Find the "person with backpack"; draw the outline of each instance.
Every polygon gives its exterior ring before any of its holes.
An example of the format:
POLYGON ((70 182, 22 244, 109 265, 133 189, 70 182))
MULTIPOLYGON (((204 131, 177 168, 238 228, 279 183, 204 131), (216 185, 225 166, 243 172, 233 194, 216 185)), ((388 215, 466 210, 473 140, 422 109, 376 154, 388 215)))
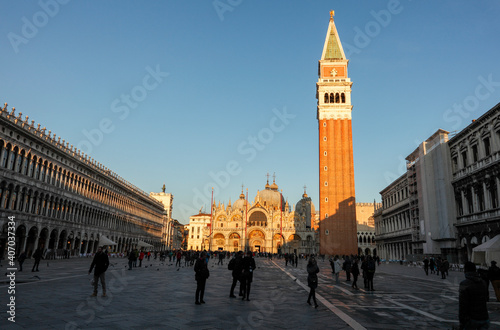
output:
MULTIPOLYGON (((229 261, 228 265, 228 269, 232 271, 232 275, 233 281, 231 286, 229 298, 237 298, 234 294, 234 290, 238 281, 241 281, 241 277, 242 275, 243 270, 242 259, 243 253, 244 252, 240 251, 235 255, 235 257, 229 261)), ((241 282, 240 283, 240 287, 239 296, 243 296, 242 287, 241 282)))

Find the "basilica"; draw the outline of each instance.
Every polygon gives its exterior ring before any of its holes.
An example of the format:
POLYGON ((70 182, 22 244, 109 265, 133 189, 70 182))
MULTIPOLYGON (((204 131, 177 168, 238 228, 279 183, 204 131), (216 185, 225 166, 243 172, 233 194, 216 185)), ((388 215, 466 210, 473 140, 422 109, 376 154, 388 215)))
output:
POLYGON ((319 249, 316 229, 318 225, 318 217, 310 197, 304 192, 301 200, 297 202, 294 212, 283 196, 274 180, 271 185, 268 180, 263 190, 258 191, 254 200, 251 203, 242 191, 238 199, 232 204, 230 200, 227 205, 213 203, 211 213, 202 213, 191 216, 188 228, 189 232, 187 248, 191 250, 203 250, 246 251, 276 253, 295 253, 300 254, 317 253, 319 249))

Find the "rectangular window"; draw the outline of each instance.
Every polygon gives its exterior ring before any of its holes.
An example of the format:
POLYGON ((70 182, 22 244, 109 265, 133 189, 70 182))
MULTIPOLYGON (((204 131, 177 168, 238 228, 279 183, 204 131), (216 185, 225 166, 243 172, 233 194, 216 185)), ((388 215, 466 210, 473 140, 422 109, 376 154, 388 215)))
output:
POLYGON ((468 152, 464 151, 461 153, 462 159, 463 168, 464 166, 465 168, 468 164, 467 159, 467 153, 468 152))
POLYGON ((452 164, 453 168, 452 167, 453 172, 457 171, 458 169, 458 157, 454 157, 452 160, 452 164))
POLYGON ((474 163, 478 161, 478 149, 477 145, 473 145, 475 146, 472 146, 472 151, 473 161, 474 163))
POLYGON ((491 154, 491 150, 490 141, 489 137, 488 137, 483 140, 485 153, 485 156, 489 156, 491 154))

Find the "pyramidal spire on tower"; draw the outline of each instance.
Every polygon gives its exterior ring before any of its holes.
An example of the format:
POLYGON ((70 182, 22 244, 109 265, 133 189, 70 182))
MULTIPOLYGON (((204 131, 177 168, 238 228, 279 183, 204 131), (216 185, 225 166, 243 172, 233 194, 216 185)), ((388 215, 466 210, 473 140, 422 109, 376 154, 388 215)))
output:
POLYGON ((330 20, 328 28, 322 55, 321 60, 333 60, 335 59, 344 60, 346 59, 335 24, 333 19, 334 15, 333 9, 330 13, 330 20))

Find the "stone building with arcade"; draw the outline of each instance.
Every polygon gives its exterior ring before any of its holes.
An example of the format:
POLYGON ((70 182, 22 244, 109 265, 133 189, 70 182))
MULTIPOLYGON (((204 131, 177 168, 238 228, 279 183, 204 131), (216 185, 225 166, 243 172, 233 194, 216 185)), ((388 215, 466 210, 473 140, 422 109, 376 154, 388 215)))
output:
POLYGON ((110 245, 111 251, 122 252, 138 247, 145 246, 162 250, 165 246, 164 238, 165 206, 160 202, 130 183, 39 124, 35 125, 34 121, 15 113, 15 107, 9 112, 6 104, 0 111, 0 257, 4 256, 7 248, 8 224, 8 217, 14 217, 16 244, 16 255, 25 250, 29 257, 37 248, 57 254, 76 255, 95 252, 100 241, 110 245))
POLYGON ((274 181, 271 185, 267 181, 264 190, 258 191, 253 202, 248 201, 243 191, 234 203, 212 205, 212 213, 201 212, 190 217, 188 243, 188 249, 195 250, 254 251, 254 252, 310 254, 319 252, 319 242, 317 238, 318 215, 310 197, 304 192, 301 200, 297 202, 293 211, 274 181))

